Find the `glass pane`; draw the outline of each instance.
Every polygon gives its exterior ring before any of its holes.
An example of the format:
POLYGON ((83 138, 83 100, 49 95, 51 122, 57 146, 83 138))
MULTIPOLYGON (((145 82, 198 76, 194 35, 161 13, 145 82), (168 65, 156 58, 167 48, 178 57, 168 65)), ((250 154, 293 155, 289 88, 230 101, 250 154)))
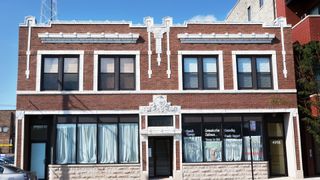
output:
POLYGON ((198 69, 197 58, 184 58, 184 72, 198 72, 198 69))
POLYGON ((98 150, 99 154, 98 155, 99 163, 117 163, 117 136, 118 138, 117 132, 117 124, 99 124, 99 152, 98 150))
MULTIPOLYGON (((251 136, 251 142, 252 152, 252 156, 254 161, 262 161, 263 159, 263 141, 262 136, 251 136)), ((244 139, 244 154, 245 160, 250 161, 251 159, 250 141, 250 136, 244 136, 243 141, 244 139)))
POLYGON ((78 90, 79 88, 79 81, 78 74, 64 74, 63 85, 63 90, 78 90))
POLYGON ((31 128, 31 139, 34 140, 47 140, 47 125, 33 125, 31 128))
POLYGON ((120 122, 124 122, 127 123, 131 122, 132 123, 138 123, 139 121, 139 120, 138 116, 134 115, 124 115, 120 116, 120 122))
POLYGON ((136 123, 120 123, 119 126, 119 146, 120 150, 119 153, 120 163, 137 163, 138 161, 138 150, 139 152, 138 143, 138 124, 136 123))
POLYGON ((114 58, 101 58, 100 63, 100 72, 103 73, 114 73, 115 71, 114 58))
POLYGON ((286 173, 286 168, 284 148, 284 143, 282 139, 271 139, 273 140, 269 140, 270 154, 270 159, 271 159, 269 163, 271 163, 270 168, 271 166, 271 175, 285 175, 286 173))
POLYGON ((59 88, 58 74, 53 74, 47 73, 49 74, 43 74, 42 86, 42 90, 58 90, 59 88))
POLYGON ((224 119, 223 129, 224 135, 224 144, 225 148, 224 150, 225 160, 228 161, 241 161, 242 157, 242 138, 241 133, 242 135, 241 128, 241 117, 239 116, 226 116, 224 119))
POLYGON ((99 118, 99 122, 108 123, 117 123, 118 121, 118 120, 117 116, 100 116, 99 118))
POLYGON ((283 132, 283 124, 281 123, 268 123, 268 133, 269 137, 283 137, 284 133, 283 132))
POLYGON ((196 73, 184 73, 184 88, 190 89, 194 88, 198 88, 198 74, 196 73))
POLYGON ((44 73, 58 73, 58 58, 45 58, 44 61, 44 73))
POLYGON ((216 58, 203 58, 203 72, 212 72, 216 73, 217 71, 217 62, 216 58))
POLYGON ((199 116, 187 116, 182 119, 184 120, 183 127, 183 150, 184 161, 187 162, 202 162, 203 160, 202 142, 201 131, 201 117, 199 116))
POLYGON ((64 73, 78 73, 78 58, 64 58, 64 73))
POLYGON ((57 124, 57 130, 56 149, 56 163, 58 164, 62 164, 75 163, 76 155, 76 125, 74 124, 57 124))
POLYGON ((77 141, 78 145, 77 150, 77 159, 78 163, 95 163, 97 162, 96 158, 97 144, 97 128, 96 124, 78 124, 78 126, 77 131, 78 129, 77 141))
POLYGON ((185 137, 183 138, 184 142, 183 149, 184 147, 184 158, 185 162, 201 162, 203 161, 202 148, 202 140, 201 136, 193 136, 195 137, 189 136, 191 137, 185 137))
POLYGON ((238 82, 239 88, 252 88, 253 86, 252 81, 252 77, 251 73, 238 73, 238 82))
MULTIPOLYGON (((42 179, 46 178, 45 177, 45 168, 46 150, 46 143, 32 143, 31 146, 31 165, 30 169, 31 171, 36 173, 37 178, 42 179)), ((12 179, 15 179, 13 176, 12 179)), ((7 178, 10 179, 12 178, 7 178)))
POLYGON ((270 59, 268 58, 256 58, 257 73, 258 72, 271 72, 270 65, 270 59))
POLYGON ((251 58, 238 58, 237 60, 237 64, 238 72, 252 72, 251 63, 251 58))
POLYGON ((269 73, 257 73, 258 87, 259 88, 270 88, 272 87, 271 78, 271 74, 269 73))
POLYGON ((171 116, 148 116, 148 126, 173 126, 173 117, 171 116))
POLYGON ((115 89, 115 75, 110 73, 106 74, 100 74, 99 81, 99 90, 115 89))
POLYGON ((134 73, 134 59, 132 58, 121 58, 120 61, 120 73, 134 73))
POLYGON ((135 81, 134 74, 124 73, 126 74, 120 74, 120 89, 124 89, 129 90, 127 89, 133 90, 135 87, 135 81))
POLYGON ((222 136, 221 121, 221 117, 204 117, 204 124, 203 128, 204 136, 203 142, 204 140, 204 161, 210 162, 211 161, 222 161, 222 136))
POLYGON ((217 74, 215 73, 204 73, 203 75, 204 87, 205 89, 212 88, 218 88, 218 81, 217 74))

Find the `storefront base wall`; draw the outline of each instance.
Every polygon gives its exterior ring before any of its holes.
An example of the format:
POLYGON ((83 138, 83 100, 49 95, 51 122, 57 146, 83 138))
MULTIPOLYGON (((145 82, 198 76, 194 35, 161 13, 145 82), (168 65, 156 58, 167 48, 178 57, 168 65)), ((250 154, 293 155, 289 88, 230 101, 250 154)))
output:
POLYGON ((140 178, 141 167, 140 164, 134 165, 127 165, 121 164, 119 165, 49 165, 48 169, 49 175, 49 180, 72 179, 82 180, 83 179, 134 179, 139 180, 140 178))
MULTIPOLYGON (((251 169, 251 165, 250 162, 239 162, 231 163, 233 162, 229 162, 227 163, 214 163, 206 164, 202 163, 190 164, 183 164, 183 179, 190 180, 202 180, 217 179, 221 180, 228 179, 228 180, 233 179, 252 179, 251 169)), ((268 162, 264 161, 262 162, 255 162, 254 165, 254 178, 257 179, 268 179, 268 162)))

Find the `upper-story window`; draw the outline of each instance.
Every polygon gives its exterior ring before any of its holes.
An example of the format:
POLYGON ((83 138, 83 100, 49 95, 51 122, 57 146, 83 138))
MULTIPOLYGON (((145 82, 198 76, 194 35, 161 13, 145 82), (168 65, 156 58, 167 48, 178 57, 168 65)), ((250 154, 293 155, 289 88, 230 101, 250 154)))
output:
POLYGON ((237 56, 237 68, 238 88, 241 89, 273 89, 272 80, 271 60, 270 56, 237 56))
POLYGON ((251 21, 251 7, 250 5, 247 9, 247 20, 250 21, 251 21))
POLYGON ((260 8, 263 6, 264 2, 264 0, 259 0, 259 4, 260 8))
POLYGON ((216 56, 184 56, 183 59, 183 85, 184 89, 217 89, 219 88, 218 65, 218 61, 216 56))
POLYGON ((79 56, 75 56, 63 55, 59 56, 54 55, 50 56, 44 56, 43 59, 42 73, 41 84, 41 90, 67 90, 65 91, 74 90, 79 90, 79 56))
POLYGON ((134 90, 135 88, 135 60, 134 56, 100 56, 99 58, 98 85, 98 89, 101 90, 134 90))

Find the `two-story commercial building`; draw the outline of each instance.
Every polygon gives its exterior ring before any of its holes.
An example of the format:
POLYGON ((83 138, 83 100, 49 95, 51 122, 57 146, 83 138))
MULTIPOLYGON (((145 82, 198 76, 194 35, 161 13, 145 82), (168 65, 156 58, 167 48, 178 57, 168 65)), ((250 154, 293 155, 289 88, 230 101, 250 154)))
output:
POLYGON ((268 26, 251 23, 215 23, 187 22, 181 25, 173 24, 172 17, 164 18, 162 24, 155 24, 152 17, 144 18, 144 25, 135 25, 130 22, 102 21, 56 21, 49 24, 36 24, 34 17, 27 17, 19 29, 19 59, 16 124, 16 165, 28 170, 35 171, 40 179, 144 179, 156 177, 168 177, 174 179, 251 179, 251 158, 253 162, 253 171, 256 179, 266 179, 273 176, 286 176, 297 178, 303 177, 300 137, 291 35, 291 28, 285 24, 268 26))

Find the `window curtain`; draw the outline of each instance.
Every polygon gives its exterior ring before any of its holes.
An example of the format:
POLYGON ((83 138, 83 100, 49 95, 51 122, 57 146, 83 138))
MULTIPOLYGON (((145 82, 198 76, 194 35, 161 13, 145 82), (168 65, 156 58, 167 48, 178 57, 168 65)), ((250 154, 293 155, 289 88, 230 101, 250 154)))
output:
POLYGON ((202 148, 202 140, 201 136, 197 136, 195 137, 184 137, 184 156, 185 162, 201 162, 203 161, 202 148))
POLYGON ((99 155, 98 153, 99 159, 99 163, 117 163, 117 124, 99 124, 99 155))
MULTIPOLYGON (((253 160, 257 161, 262 160, 263 160, 263 145, 261 140, 261 136, 251 136, 252 146, 252 154, 253 160)), ((251 160, 250 142, 250 138, 249 136, 245 136, 244 139, 244 148, 245 160, 251 160)))
POLYGON ((228 161, 241 161, 242 155, 242 139, 226 139, 224 140, 225 146, 225 160, 228 161))
POLYGON ((119 146, 120 150, 119 153, 120 163, 137 163, 138 161, 138 124, 134 123, 120 123, 119 126, 119 146))
POLYGON ((56 149, 56 163, 59 164, 75 163, 76 151, 76 125, 74 124, 57 124, 57 130, 56 149))
POLYGON ((222 141, 205 141, 204 144, 204 160, 208 162, 213 161, 222 161, 222 141))
POLYGON ((78 163, 96 163, 96 151, 97 147, 96 142, 97 131, 96 124, 78 124, 78 163))

